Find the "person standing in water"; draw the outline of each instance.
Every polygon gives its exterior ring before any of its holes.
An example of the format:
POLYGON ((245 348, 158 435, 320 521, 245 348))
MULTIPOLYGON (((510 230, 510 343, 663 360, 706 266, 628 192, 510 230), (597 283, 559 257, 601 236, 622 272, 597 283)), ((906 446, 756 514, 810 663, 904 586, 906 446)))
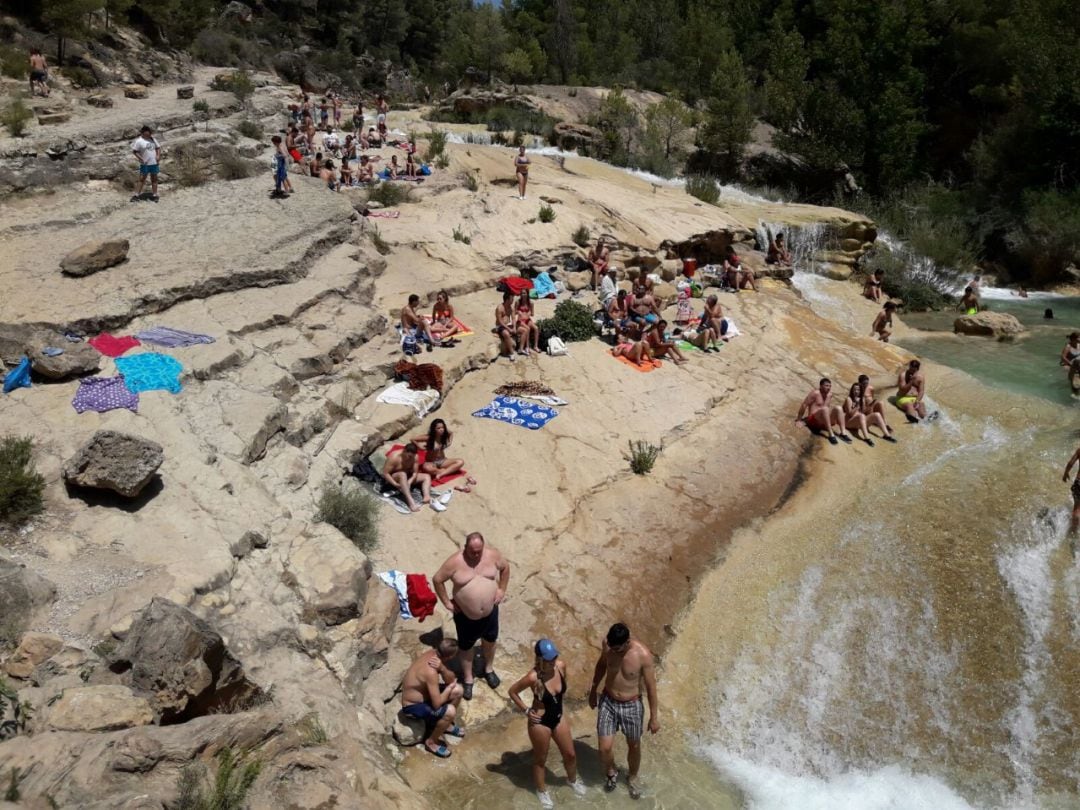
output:
POLYGON ((965 290, 959 305, 959 310, 970 316, 977 314, 980 310, 980 306, 975 289, 969 285, 965 290))
MULTIPOLYGON (((1069 534, 1073 541, 1073 552, 1075 557, 1075 539, 1080 529, 1080 467, 1078 467, 1077 475, 1071 485, 1071 493, 1073 500, 1073 508, 1070 523, 1069 534)), ((1074 465, 1080 465, 1080 445, 1070 458, 1065 469, 1062 480, 1068 484, 1071 471, 1074 465)))
POLYGON ((569 717, 564 715, 563 701, 567 688, 566 666, 553 642, 545 638, 538 641, 534 647, 535 661, 533 669, 509 688, 510 700, 528 717, 527 733, 533 749, 532 766, 534 783, 541 806, 547 810, 555 806, 546 786, 546 761, 551 741, 554 740, 562 756, 568 783, 578 797, 585 797, 587 790, 577 772, 576 757, 569 717), (527 689, 531 690, 533 695, 531 706, 527 706, 519 694, 527 689))
POLYGON ((600 758, 605 771, 605 792, 611 792, 616 788, 618 775, 613 750, 615 734, 621 730, 628 743, 628 785, 631 798, 638 799, 642 795, 638 780, 641 758, 641 739, 644 729, 644 710, 641 694, 643 683, 649 705, 648 729, 652 735, 660 731, 659 712, 654 659, 647 647, 631 637, 629 628, 623 622, 612 625, 602 643, 602 650, 595 667, 593 680, 589 695, 589 706, 597 710, 597 730, 600 758), (603 692, 599 692, 601 681, 604 685, 603 692))
POLYGON ((526 191, 530 161, 526 154, 524 146, 520 146, 518 154, 514 158, 514 162, 518 184, 519 195, 519 199, 526 200, 526 191))
POLYGON ((1060 364, 1066 368, 1070 385, 1075 389, 1079 388, 1080 378, 1080 332, 1072 332, 1068 337, 1067 343, 1063 349, 1060 358, 1060 364))
POLYGON ((483 536, 477 531, 467 536, 462 550, 451 555, 443 564, 433 578, 433 587, 441 603, 452 613, 460 648, 460 661, 463 677, 463 696, 465 700, 472 700, 474 684, 473 649, 477 641, 481 642, 485 670, 480 674, 491 689, 495 689, 502 683, 493 666, 496 644, 499 633, 499 605, 504 599, 510 576, 510 564, 500 552, 486 545, 483 536), (452 598, 447 594, 446 581, 452 581, 454 588, 452 598))
POLYGON ((909 423, 917 423, 927 415, 924 401, 925 391, 925 378, 921 371, 921 364, 919 360, 915 359, 910 361, 907 368, 898 375, 898 391, 896 397, 896 406, 904 412, 909 423))

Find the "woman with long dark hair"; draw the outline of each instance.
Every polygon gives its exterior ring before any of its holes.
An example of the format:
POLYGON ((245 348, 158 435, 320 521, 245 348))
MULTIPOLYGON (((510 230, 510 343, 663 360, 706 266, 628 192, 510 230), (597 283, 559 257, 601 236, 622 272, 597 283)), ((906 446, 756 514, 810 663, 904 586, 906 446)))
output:
MULTIPOLYGON (((461 459, 447 458, 446 450, 452 442, 453 436, 443 419, 438 418, 433 420, 426 435, 413 437, 413 442, 424 447, 426 453, 424 462, 421 466, 421 471, 426 473, 434 479, 443 478, 459 472, 463 469, 465 462, 461 459)), ((467 480, 469 484, 475 484, 476 480, 468 476, 467 480)))

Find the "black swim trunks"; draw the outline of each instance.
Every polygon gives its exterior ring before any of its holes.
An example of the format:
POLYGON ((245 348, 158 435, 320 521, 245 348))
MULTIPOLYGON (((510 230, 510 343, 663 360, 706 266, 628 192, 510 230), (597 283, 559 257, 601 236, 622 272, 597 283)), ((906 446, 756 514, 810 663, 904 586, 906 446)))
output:
POLYGON ((1071 493, 1074 500, 1074 504, 1080 505, 1080 475, 1074 481, 1071 487, 1071 493))
POLYGON ((493 642, 497 640, 499 632, 499 623, 498 618, 499 608, 497 604, 488 616, 475 620, 468 617, 462 612, 455 613, 453 617, 458 639, 458 645, 461 650, 468 650, 473 648, 478 640, 493 642))

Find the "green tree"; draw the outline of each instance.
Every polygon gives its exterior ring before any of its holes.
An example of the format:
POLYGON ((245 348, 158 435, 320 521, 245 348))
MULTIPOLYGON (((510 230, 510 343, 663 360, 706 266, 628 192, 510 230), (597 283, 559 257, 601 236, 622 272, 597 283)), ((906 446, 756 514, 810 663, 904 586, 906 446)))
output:
POLYGON ((632 153, 634 139, 639 127, 639 120, 637 112, 620 87, 615 86, 603 99, 596 117, 596 124, 603 134, 606 145, 607 158, 618 165, 626 165, 632 153))
POLYGON ((104 0, 105 22, 106 29, 109 29, 112 21, 125 15, 134 4, 134 0, 104 0))
POLYGON ((669 159, 681 152, 681 146, 693 121, 693 112, 678 100, 671 96, 652 106, 646 111, 646 138, 656 140, 662 148, 664 157, 669 159))
POLYGON ((802 37, 797 30, 782 31, 774 18, 771 40, 773 47, 769 48, 764 77, 764 87, 766 114, 769 121, 781 130, 790 131, 798 124, 807 94, 806 76, 811 62, 805 52, 805 45, 802 37))
POLYGON ((567 84, 577 64, 577 22, 571 0, 554 0, 553 7, 553 19, 550 29, 550 41, 554 64, 558 71, 559 77, 562 84, 567 84))
POLYGON ((751 136, 753 121, 750 105, 751 89, 741 58, 734 49, 728 49, 720 55, 707 102, 707 110, 700 138, 703 148, 711 154, 715 168, 725 177, 735 177, 738 173, 746 146, 751 136))
POLYGON ((57 37, 57 65, 62 66, 64 62, 66 40, 80 37, 85 33, 87 16, 100 7, 100 0, 42 0, 40 15, 42 23, 57 37))

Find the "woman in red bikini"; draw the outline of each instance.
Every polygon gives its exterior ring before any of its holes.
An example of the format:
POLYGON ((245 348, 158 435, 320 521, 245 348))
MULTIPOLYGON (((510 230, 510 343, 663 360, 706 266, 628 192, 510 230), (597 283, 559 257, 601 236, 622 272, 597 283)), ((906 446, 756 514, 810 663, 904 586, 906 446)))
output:
POLYGON ((449 301, 449 295, 446 290, 440 290, 437 294, 432 313, 432 321, 430 327, 433 336, 441 341, 445 341, 461 331, 455 319, 453 306, 449 301))
POLYGON ((533 319, 534 309, 528 291, 523 291, 519 297, 517 308, 518 352, 529 357, 530 350, 539 353, 539 341, 540 331, 538 326, 533 319))

